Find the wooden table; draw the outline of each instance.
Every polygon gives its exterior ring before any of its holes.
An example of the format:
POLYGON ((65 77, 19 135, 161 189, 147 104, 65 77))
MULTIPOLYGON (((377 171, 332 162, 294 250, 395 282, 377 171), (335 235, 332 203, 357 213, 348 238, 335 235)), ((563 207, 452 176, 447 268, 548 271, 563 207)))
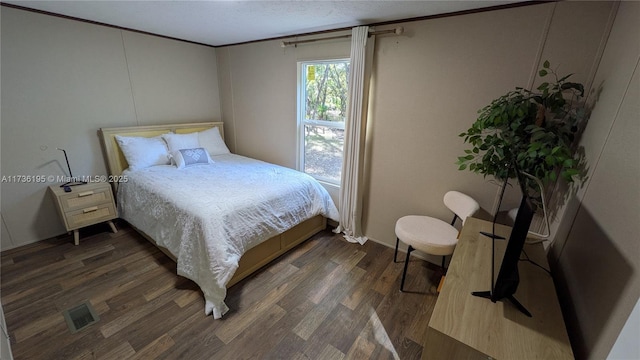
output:
MULTIPOLYGON (((422 359, 572 359, 573 355, 559 305, 552 278, 548 273, 526 261, 519 261, 520 284, 515 296, 532 314, 531 319, 520 312, 507 300, 494 303, 487 299, 472 296, 470 292, 490 290, 491 284, 492 240, 479 234, 479 230, 491 232, 492 223, 470 217, 464 225, 443 286, 430 319, 422 359)), ((545 253, 541 244, 525 245, 525 251, 532 260, 548 269, 545 253)), ((508 237, 511 228, 496 224, 496 233, 508 237)), ((498 255, 507 240, 496 240, 498 255)), ((497 263, 496 272, 500 269, 497 263)))
POLYGON ((114 233, 118 231, 112 220, 117 217, 116 209, 113 195, 110 183, 90 183, 70 187, 71 191, 66 193, 60 185, 53 185, 49 187, 61 219, 67 231, 73 231, 75 245, 79 245, 79 229, 91 225, 103 222, 107 222, 114 233))

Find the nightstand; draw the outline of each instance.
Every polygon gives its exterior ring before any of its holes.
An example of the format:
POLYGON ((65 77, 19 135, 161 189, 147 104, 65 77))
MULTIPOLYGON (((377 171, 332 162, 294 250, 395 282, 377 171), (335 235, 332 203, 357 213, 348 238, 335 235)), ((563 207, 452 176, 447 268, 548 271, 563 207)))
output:
POLYGON ((71 186, 71 192, 66 192, 58 185, 53 185, 49 187, 57 206, 58 212, 68 232, 73 231, 75 245, 79 245, 79 229, 91 225, 103 222, 107 222, 115 234, 117 229, 112 221, 117 217, 116 209, 113 195, 110 183, 90 183, 81 185, 71 186))

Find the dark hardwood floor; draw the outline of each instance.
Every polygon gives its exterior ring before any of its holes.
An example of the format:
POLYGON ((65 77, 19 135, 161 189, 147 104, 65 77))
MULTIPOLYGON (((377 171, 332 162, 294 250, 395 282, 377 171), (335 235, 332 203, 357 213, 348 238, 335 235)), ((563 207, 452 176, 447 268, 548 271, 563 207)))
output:
POLYGON ((410 292, 399 293, 399 278, 404 263, 393 263, 393 249, 369 241, 363 246, 349 243, 329 231, 323 231, 238 284, 229 289, 226 302, 232 310, 219 321, 204 315, 204 300, 198 287, 191 281, 176 275, 176 264, 121 221, 118 233, 99 232, 81 238, 80 246, 74 246, 70 236, 48 240, 3 252, 1 256, 1 297, 15 359, 368 359, 419 359, 428 322, 436 299, 435 286, 440 277, 425 262, 412 257, 406 287, 410 292), (88 300, 99 316, 98 322, 72 334, 66 324, 62 312, 88 300))

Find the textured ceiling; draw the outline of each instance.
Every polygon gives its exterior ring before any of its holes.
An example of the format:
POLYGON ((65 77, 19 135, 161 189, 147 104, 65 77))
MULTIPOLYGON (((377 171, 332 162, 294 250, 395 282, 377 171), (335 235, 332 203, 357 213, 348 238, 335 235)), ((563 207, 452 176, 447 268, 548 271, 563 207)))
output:
POLYGON ((355 26, 469 10, 517 2, 522 0, 506 1, 330 1, 219 1, 98 1, 94 0, 76 1, 23 1, 3 1, 6 3, 63 15, 204 44, 217 46, 355 26))

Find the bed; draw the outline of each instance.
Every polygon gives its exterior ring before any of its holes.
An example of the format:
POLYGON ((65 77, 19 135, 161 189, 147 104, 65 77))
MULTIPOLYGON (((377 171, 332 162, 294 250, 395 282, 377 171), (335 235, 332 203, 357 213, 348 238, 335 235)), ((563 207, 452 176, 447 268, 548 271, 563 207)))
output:
MULTIPOLYGON (((205 313, 220 319, 228 309, 224 301, 226 289, 326 227, 326 218, 337 220, 337 209, 325 189, 311 177, 298 171, 229 153, 227 149, 208 158, 207 163, 199 166, 183 166, 184 162, 174 158, 181 168, 164 163, 146 167, 130 166, 124 153, 131 150, 125 140, 145 138, 156 142, 159 136, 169 133, 190 135, 164 135, 182 138, 200 136, 217 128, 221 140, 224 133, 222 122, 199 123, 110 128, 102 128, 99 132, 111 179, 120 180, 114 187, 118 203, 119 216, 176 262, 178 275, 189 278, 199 285, 205 297, 205 313)), ((180 150, 183 155, 190 154, 180 150)))

